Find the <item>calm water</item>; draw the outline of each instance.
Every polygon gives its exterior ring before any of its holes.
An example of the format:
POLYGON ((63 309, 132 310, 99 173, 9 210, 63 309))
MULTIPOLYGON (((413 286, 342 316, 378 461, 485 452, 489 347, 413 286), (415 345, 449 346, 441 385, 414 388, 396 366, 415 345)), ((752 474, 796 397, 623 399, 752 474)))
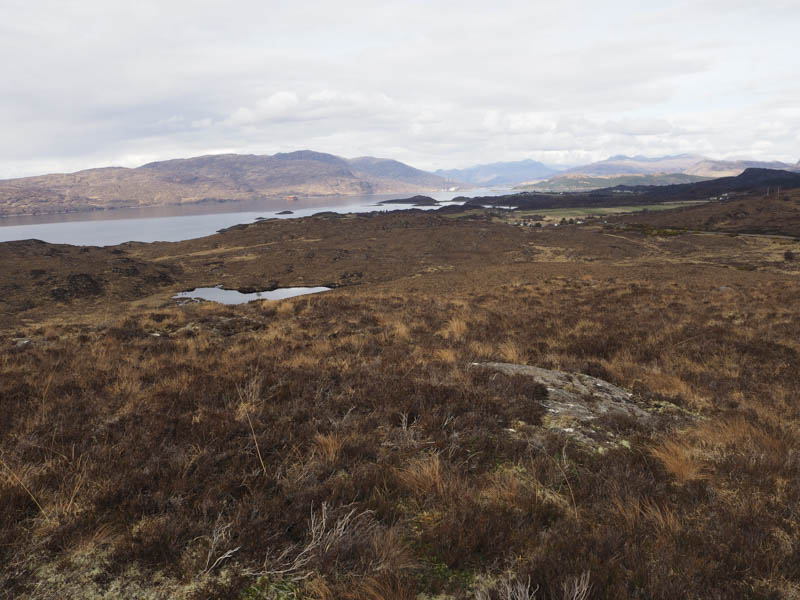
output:
MULTIPOLYGON (((404 196, 400 195, 372 195, 331 197, 303 198, 293 201, 262 201, 217 203, 187 206, 174 206, 158 208, 123 209, 73 214, 0 218, 0 242, 25 239, 39 239, 47 242, 97 246, 114 245, 128 241, 152 242, 157 241, 177 241, 209 235, 220 229, 243 223, 251 223, 260 218, 288 218, 308 216, 321 211, 348 212, 367 212, 377 210, 396 210, 409 207, 405 205, 376 206, 378 202, 404 196), (291 215, 279 215, 275 213, 287 210, 293 211, 291 215)), ((437 192, 426 194, 440 201, 447 201, 457 196, 508 194, 508 190, 484 190, 437 192)))
POLYGON ((257 300, 279 300, 304 295, 330 291, 329 287, 299 287, 281 288, 269 291, 250 293, 242 293, 238 291, 223 289, 221 285, 214 287, 197 288, 193 290, 176 294, 173 298, 178 299, 198 299, 212 301, 230 305, 241 304, 257 300))

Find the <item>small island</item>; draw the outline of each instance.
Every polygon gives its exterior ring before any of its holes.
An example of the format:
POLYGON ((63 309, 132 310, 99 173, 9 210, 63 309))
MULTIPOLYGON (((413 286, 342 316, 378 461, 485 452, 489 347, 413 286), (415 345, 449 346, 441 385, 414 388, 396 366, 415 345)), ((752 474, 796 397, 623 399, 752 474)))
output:
POLYGON ((411 205, 416 207, 421 206, 435 206, 440 205, 438 201, 430 197, 422 195, 417 195, 412 197, 403 199, 392 199, 379 202, 380 205, 393 204, 404 204, 411 205))

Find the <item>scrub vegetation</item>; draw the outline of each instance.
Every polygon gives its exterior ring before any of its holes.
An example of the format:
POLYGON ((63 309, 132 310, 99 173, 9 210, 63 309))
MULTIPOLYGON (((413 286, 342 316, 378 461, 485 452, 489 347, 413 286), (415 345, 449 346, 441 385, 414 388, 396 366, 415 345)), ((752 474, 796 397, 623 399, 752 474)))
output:
POLYGON ((800 341, 799 262, 784 257, 800 248, 795 240, 708 234, 660 235, 659 230, 568 226, 545 231, 499 223, 485 214, 450 217, 399 212, 391 215, 267 222, 180 244, 130 245, 82 253, 64 246, 3 245, 17 274, 11 287, 9 262, 4 262, 6 294, 0 369, 0 597, 49 597, 396 599, 793 598, 800 594, 800 517, 800 341), (524 364, 596 377, 626 389, 648 419, 607 415, 593 420, 594 437, 581 434, 546 407, 550 390, 530 377, 492 371, 488 362, 524 364), (176 306, 169 296, 179 289, 222 281, 233 288, 276 280, 282 285, 338 284, 339 288, 324 294, 228 307, 208 302, 176 306), (99 285, 62 299, 51 294, 78 266, 99 285), (141 275, 111 272, 117 258, 125 256, 141 275))

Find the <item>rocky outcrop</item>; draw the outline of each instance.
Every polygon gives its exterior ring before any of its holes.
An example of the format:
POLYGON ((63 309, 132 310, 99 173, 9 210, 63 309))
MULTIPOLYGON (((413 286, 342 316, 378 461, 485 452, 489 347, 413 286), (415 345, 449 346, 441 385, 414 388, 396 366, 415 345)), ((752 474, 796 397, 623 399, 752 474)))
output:
MULTIPOLYGON (((601 379, 584 374, 545 369, 533 366, 494 362, 470 364, 471 368, 486 369, 509 376, 523 376, 532 378, 546 389, 547 394, 530 400, 540 402, 547 412, 541 423, 546 428, 562 432, 583 443, 603 449, 619 445, 626 445, 626 440, 614 432, 614 424, 625 423, 629 429, 649 429, 655 425, 657 420, 667 417, 670 412, 676 415, 685 415, 678 407, 664 402, 649 405, 641 402, 629 391, 601 379)), ((510 429, 510 433, 519 433, 518 429, 510 429)))

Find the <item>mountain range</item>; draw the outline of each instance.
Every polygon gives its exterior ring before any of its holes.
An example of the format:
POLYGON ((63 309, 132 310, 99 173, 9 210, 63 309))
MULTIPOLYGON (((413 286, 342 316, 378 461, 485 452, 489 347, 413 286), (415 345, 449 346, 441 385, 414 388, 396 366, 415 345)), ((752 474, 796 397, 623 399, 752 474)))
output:
POLYGON ((437 170, 434 174, 454 181, 467 183, 477 186, 495 186, 512 185, 522 182, 548 178, 560 172, 557 168, 529 159, 519 161, 494 163, 477 165, 462 169, 437 170))
POLYGON ((778 161, 724 160, 714 160, 693 153, 661 157, 629 156, 619 155, 597 162, 571 168, 543 181, 539 180, 517 185, 518 189, 537 191, 585 191, 622 185, 629 186, 639 186, 650 185, 659 186, 698 182, 709 179, 738 176, 750 168, 794 171, 800 169, 800 161, 795 165, 778 161))
POLYGON ((714 160, 699 154, 688 153, 655 157, 617 155, 597 162, 566 168, 547 165, 530 159, 518 161, 481 164, 462 169, 436 170, 435 174, 448 179, 480 187, 501 186, 516 186, 522 189, 561 191, 578 191, 603 188, 618 185, 667 185, 700 181, 705 179, 740 175, 746 168, 759 168, 785 170, 800 170, 800 161, 795 165, 776 161, 728 160, 714 160), (617 178, 613 183, 605 178, 617 178))
POLYGON ((800 173, 791 171, 756 168, 749 168, 739 175, 706 180, 698 182, 656 186, 619 186, 594 190, 581 193, 564 194, 535 192, 522 192, 501 196, 473 197, 465 200, 466 206, 503 206, 520 208, 526 210, 535 210, 555 208, 594 207, 629 205, 646 205, 673 201, 704 200, 711 198, 720 198, 724 199, 745 194, 758 195, 778 195, 787 190, 800 189, 800 173))
POLYGON ((115 208, 158 206, 232 200, 247 200, 293 196, 342 195, 419 193, 444 188, 448 183, 445 179, 394 160, 369 157, 347 159, 329 154, 304 150, 272 155, 215 155, 150 163, 137 168, 112 167, 86 170, 70 174, 55 174, 0 181, 0 216, 70 212, 115 208))
MULTIPOLYGON (((616 155, 604 160, 568 169, 562 174, 567 175, 576 174, 583 175, 606 176, 666 173, 684 173, 698 163, 707 159, 703 156, 692 154, 682 154, 669 156, 656 157, 616 155)), ((702 174, 692 173, 698 175, 702 174)))
POLYGON ((598 162, 563 170, 532 160, 493 163, 461 169, 439 170, 434 173, 421 170, 395 160, 370 157, 348 158, 307 150, 271 155, 212 155, 155 162, 136 168, 109 167, 85 170, 69 174, 54 174, 0 181, 0 216, 74 212, 134 207, 150 207, 236 200, 255 200, 303 196, 393 194, 413 194, 475 186, 510 186, 536 180, 535 185, 521 185, 523 189, 551 191, 584 191, 623 185, 667 185, 700 181, 704 179, 738 175, 750 167, 800 171, 800 163, 714 160, 695 154, 654 157, 617 155, 598 162))

